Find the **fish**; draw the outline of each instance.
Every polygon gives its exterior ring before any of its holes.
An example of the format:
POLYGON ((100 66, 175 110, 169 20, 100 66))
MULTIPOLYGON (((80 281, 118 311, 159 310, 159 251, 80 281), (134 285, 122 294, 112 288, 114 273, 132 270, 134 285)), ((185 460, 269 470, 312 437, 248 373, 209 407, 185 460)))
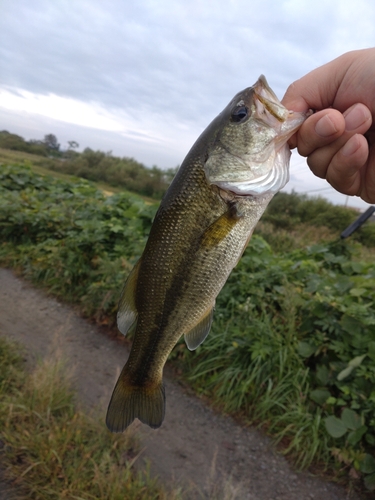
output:
POLYGON ((288 181, 290 152, 287 142, 308 116, 308 112, 295 112, 285 109, 262 74, 255 84, 238 93, 202 133, 189 151, 162 200, 154 219, 144 251, 126 280, 119 303, 117 318, 118 329, 125 335, 135 323, 135 332, 130 354, 114 388, 107 411, 106 424, 111 432, 122 432, 136 419, 155 429, 161 426, 165 415, 165 390, 163 382, 163 368, 170 353, 183 334, 188 350, 195 350, 207 337, 212 324, 216 298, 245 249, 257 223, 272 198, 288 181))

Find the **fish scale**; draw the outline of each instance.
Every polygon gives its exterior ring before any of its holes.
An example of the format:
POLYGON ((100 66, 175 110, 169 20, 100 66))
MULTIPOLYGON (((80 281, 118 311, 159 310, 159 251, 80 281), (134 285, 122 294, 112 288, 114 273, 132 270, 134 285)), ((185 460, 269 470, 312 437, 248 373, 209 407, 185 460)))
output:
POLYGON ((186 157, 161 203, 152 226, 144 252, 125 283, 119 305, 118 328, 125 334, 134 321, 136 325, 131 352, 114 389, 107 413, 107 427, 114 432, 121 432, 136 418, 154 428, 161 426, 165 412, 165 394, 162 378, 164 364, 180 337, 184 334, 188 349, 194 350, 203 342, 210 330, 216 298, 243 252, 258 221, 272 197, 287 181, 290 152, 286 142, 306 118, 306 114, 287 112, 268 85, 264 77, 260 77, 255 85, 238 94, 200 136, 186 157))

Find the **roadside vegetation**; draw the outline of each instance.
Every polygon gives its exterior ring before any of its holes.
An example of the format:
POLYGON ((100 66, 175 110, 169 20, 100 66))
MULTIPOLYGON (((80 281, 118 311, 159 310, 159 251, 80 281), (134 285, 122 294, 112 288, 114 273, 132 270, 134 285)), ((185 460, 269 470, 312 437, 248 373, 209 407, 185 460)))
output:
MULTIPOLYGON (((367 222, 350 242, 339 240, 339 233, 357 217, 356 212, 333 206, 323 200, 279 193, 272 202, 242 258, 218 298, 212 330, 204 344, 191 354, 181 341, 170 357, 183 372, 183 376, 197 391, 214 401, 222 410, 241 417, 244 422, 260 424, 280 443, 285 453, 302 469, 313 465, 356 487, 375 489, 375 270, 373 257, 375 252, 375 225, 367 222)), ((0 165, 0 263, 17 269, 30 280, 50 290, 58 296, 79 306, 84 313, 101 324, 114 325, 118 297, 126 277, 143 250, 157 206, 123 192, 108 196, 85 180, 70 181, 37 175, 28 165, 0 165)))
POLYGON ((103 423, 76 411, 73 401, 74 396, 60 360, 52 359, 45 361, 30 373, 26 371, 19 347, 0 338, 0 455, 4 478, 15 491, 17 499, 33 499, 38 500, 69 499, 86 500, 93 499, 122 500, 163 500, 180 498, 177 492, 167 492, 145 472, 135 472, 133 465, 137 459, 138 449, 136 438, 128 432, 121 434, 110 434, 103 423))
POLYGON ((80 145, 75 141, 69 141, 69 148, 62 151, 56 137, 52 134, 47 134, 43 140, 36 140, 26 141, 22 137, 7 131, 0 131, 0 155, 0 159, 9 158, 9 152, 15 152, 20 153, 37 165, 54 171, 60 174, 73 175, 97 182, 103 182, 114 188, 120 188, 152 198, 160 199, 170 183, 177 169, 161 169, 156 166, 149 168, 132 158, 128 157, 116 157, 110 152, 95 151, 86 147, 81 154, 75 150, 80 145))

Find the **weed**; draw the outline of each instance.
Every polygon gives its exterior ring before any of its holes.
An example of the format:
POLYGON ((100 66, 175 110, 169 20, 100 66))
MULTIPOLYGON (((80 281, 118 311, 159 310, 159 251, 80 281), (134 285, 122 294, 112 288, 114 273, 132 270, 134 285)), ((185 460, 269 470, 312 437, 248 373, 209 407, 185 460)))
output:
POLYGON ((135 437, 130 432, 114 435, 105 430, 105 424, 76 411, 73 402, 73 394, 60 361, 52 358, 42 363, 30 375, 25 372, 15 347, 0 338, 0 372, 1 376, 0 435, 3 446, 2 455, 2 463, 5 468, 5 478, 20 492, 17 498, 50 499, 85 499, 132 500, 178 498, 174 492, 166 492, 158 484, 156 480, 151 479, 147 471, 136 473, 132 467, 137 455, 137 443, 135 437))

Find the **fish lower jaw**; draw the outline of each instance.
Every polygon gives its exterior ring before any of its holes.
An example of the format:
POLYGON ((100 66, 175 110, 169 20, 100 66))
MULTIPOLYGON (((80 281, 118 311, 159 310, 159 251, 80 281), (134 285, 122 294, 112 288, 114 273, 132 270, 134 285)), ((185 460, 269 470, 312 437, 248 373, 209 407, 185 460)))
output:
POLYGON ((220 192, 230 193, 227 198, 239 197, 256 198, 275 194, 285 186, 289 179, 289 170, 284 168, 280 175, 274 175, 274 171, 255 181, 243 182, 217 182, 216 185, 220 192))

